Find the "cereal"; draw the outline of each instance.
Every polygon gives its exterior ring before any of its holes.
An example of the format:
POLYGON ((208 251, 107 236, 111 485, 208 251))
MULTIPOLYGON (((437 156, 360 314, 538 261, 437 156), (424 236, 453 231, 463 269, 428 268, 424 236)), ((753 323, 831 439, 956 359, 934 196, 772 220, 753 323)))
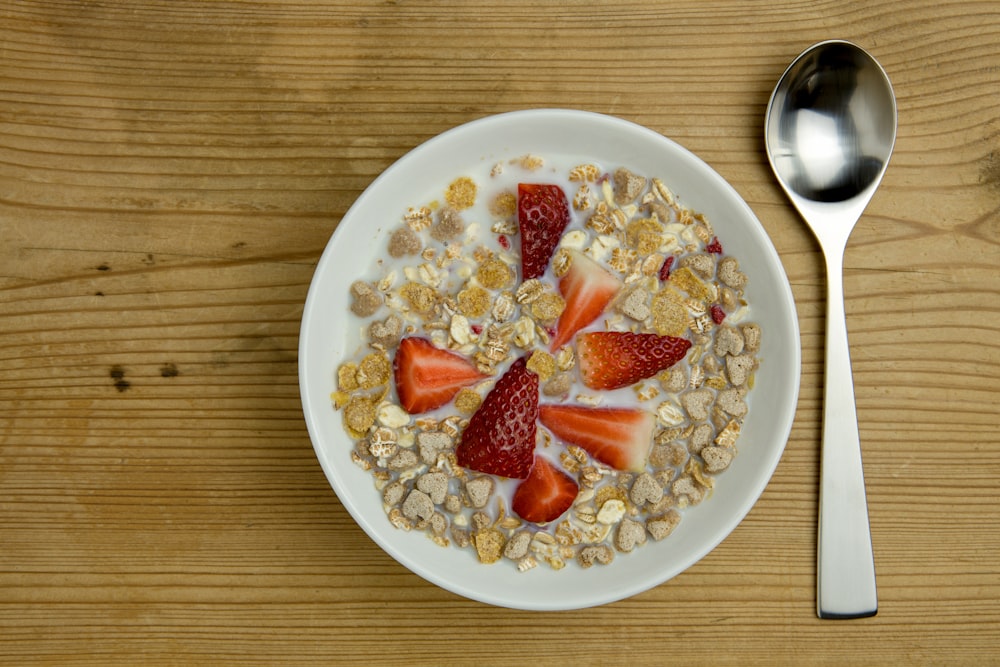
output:
POLYGON ((395 315, 391 315, 381 322, 373 322, 368 329, 368 334, 371 345, 382 350, 394 347, 398 344, 402 336, 402 320, 395 315))
POLYGON ((671 283, 679 289, 685 292, 692 298, 710 300, 712 296, 711 289, 689 268, 685 267, 681 267, 672 272, 671 277, 671 283))
POLYGON ((434 239, 440 241, 449 241, 460 235, 465 229, 465 223, 461 215, 455 208, 449 207, 444 207, 438 211, 437 221, 430 230, 430 236, 434 239))
POLYGON ((629 497, 634 504, 640 507, 647 503, 654 505, 662 499, 663 495, 663 489, 653 476, 648 472, 644 472, 637 476, 631 488, 629 497))
POLYGON ((719 392, 716 404, 721 410, 730 415, 737 417, 743 417, 747 412, 748 408, 740 391, 735 388, 728 388, 719 392))
POLYGON ((625 228, 625 239, 627 244, 635 248, 639 254, 646 255, 656 252, 660 245, 663 228, 656 218, 639 218, 628 223, 625 228))
POLYGON ((504 557, 512 560, 519 561, 527 556, 529 547, 531 540, 531 533, 525 530, 515 533, 505 544, 503 553, 504 557))
POLYGON ((497 194, 492 201, 490 205, 490 213, 497 218, 508 218, 514 215, 517 211, 517 200, 516 196, 513 192, 505 191, 497 194))
POLYGON ((687 328, 689 319, 684 300, 678 293, 669 287, 665 287, 655 293, 652 297, 651 309, 653 329, 660 335, 681 336, 687 328))
POLYGON ((613 498, 606 501, 601 505, 596 517, 596 522, 607 525, 613 525, 620 522, 626 511, 626 506, 623 500, 617 498, 613 498))
POLYGON ((480 318, 488 312, 491 306, 491 301, 489 292, 482 287, 474 285, 470 285, 457 294, 457 299, 459 311, 463 314, 471 318, 480 318))
POLYGON ((565 308, 566 304, 565 300, 559 295, 554 293, 545 293, 540 296, 531 303, 529 311, 536 321, 542 324, 552 324, 562 313, 565 308))
POLYGON ((665 514, 647 519, 646 524, 646 528, 652 538, 657 541, 662 540, 669 536, 680 522, 681 518, 680 513, 675 510, 670 510, 665 514))
POLYGON ((719 262, 718 273, 720 281, 727 286, 739 290, 743 289, 747 281, 746 276, 739 269, 739 261, 734 257, 730 256, 724 258, 719 262))
POLYGON ((390 360, 384 353, 370 353, 363 358, 357 369, 356 378, 358 386, 363 389, 370 389, 383 385, 389 381, 392 369, 390 360))
POLYGON ((494 482, 492 478, 487 476, 481 476, 466 481, 465 486, 465 491, 471 506, 480 509, 486 506, 494 490, 494 482))
POLYGON ((737 355, 741 354, 745 346, 743 335, 732 327, 723 325, 719 330, 716 336, 714 346, 714 355, 721 357, 728 355, 737 355))
POLYGON ((735 356, 726 356, 726 370, 730 383, 735 386, 740 386, 746 383, 750 374, 754 368, 756 362, 753 356, 749 354, 742 354, 735 356))
POLYGON ((487 528, 477 531, 474 535, 474 543, 480 562, 487 564, 495 563, 501 559, 506 541, 503 534, 499 530, 492 528, 487 528))
POLYGON ((734 447, 741 431, 741 421, 733 419, 725 424, 713 441, 717 445, 725 447, 734 447))
POLYGON ((615 538, 615 547, 622 552, 627 553, 646 542, 646 531, 644 525, 631 519, 625 518, 620 522, 615 538))
POLYGON ((705 463, 705 468, 706 472, 715 473, 721 472, 728 468, 734 457, 735 453, 731 448, 716 446, 709 446, 701 449, 700 454, 705 463))
POLYGON ((492 258, 481 264, 476 274, 476 278, 482 286, 488 289, 501 289, 506 287, 512 283, 514 276, 513 271, 508 265, 498 258, 492 258))
POLYGON ((512 164, 517 164, 522 168, 529 171, 535 171, 543 167, 545 162, 543 158, 535 155, 527 154, 515 160, 511 160, 512 164))
POLYGON ((515 292, 515 298, 517 303, 522 304, 529 304, 540 298, 545 291, 545 286, 539 279, 531 279, 522 282, 515 292))
POLYGON ((482 402, 482 398, 479 393, 474 390, 467 388, 463 388, 456 394, 455 401, 455 407, 460 413, 471 415, 478 409, 482 402))
POLYGON ((527 368, 536 374, 542 382, 549 380, 554 374, 556 370, 555 358, 543 350, 535 350, 531 355, 527 363, 527 368))
POLYGON ((403 204, 402 222, 387 232, 374 275, 362 275, 350 285, 350 317, 358 317, 361 340, 348 341, 355 352, 338 364, 332 401, 354 443, 348 458, 371 475, 390 524, 401 530, 420 532, 442 547, 465 549, 483 563, 497 563, 521 571, 607 565, 651 541, 667 540, 682 519, 685 508, 705 501, 738 455, 737 444, 760 360, 761 328, 752 321, 744 293, 748 280, 736 257, 722 253, 723 244, 707 217, 682 206, 664 182, 628 170, 577 160, 563 170, 540 156, 526 155, 483 166, 478 176, 461 174, 425 203, 403 204), (538 378, 540 403, 585 406, 634 405, 656 416, 645 467, 627 472, 613 469, 578 446, 563 442, 542 425, 537 430, 537 450, 577 481, 578 492, 569 511, 544 525, 527 522, 512 510, 512 494, 520 483, 460 467, 455 448, 499 376, 519 357, 538 378), (569 307, 563 279, 569 272, 575 251, 587 255, 623 285, 591 328, 684 337, 693 343, 685 360, 614 395, 583 388, 574 339, 549 349, 569 307), (456 389, 443 407, 412 415, 398 401, 393 360, 401 340, 407 336, 425 336, 431 344, 466 359, 487 378, 456 389), (546 181, 561 183, 569 202, 571 222, 557 242, 547 270, 541 277, 518 282, 520 258, 517 185, 544 167, 546 181))
POLYGON ((501 292, 493 302, 490 312, 494 320, 499 323, 503 323, 509 320, 512 316, 516 309, 514 296, 509 292, 501 292))
POLYGON ((449 328, 450 339, 460 346, 468 345, 473 339, 474 333, 468 319, 464 316, 460 314, 456 314, 451 317, 449 328))
POLYGON ((560 396, 567 394, 573 386, 574 378, 567 373, 559 373, 543 385, 542 389, 542 393, 547 396, 553 397, 560 396))
POLYGON ((344 409, 344 418, 346 426, 355 434, 363 434, 375 424, 376 412, 375 403, 370 397, 361 395, 356 395, 351 397, 344 409))
POLYGON ((369 439, 369 453, 374 457, 378 459, 387 459, 394 456, 398 451, 397 438, 396 434, 393 430, 386 427, 380 427, 373 431, 369 439))
POLYGON ((412 310, 422 313, 427 313, 431 311, 437 302, 437 294, 434 289, 426 285, 413 282, 409 282, 401 288, 400 293, 412 310))
POLYGON ((419 461, 417 454, 410 450, 406 449, 399 451, 396 455, 389 460, 387 467, 392 470, 407 470, 416 466, 419 461))
POLYGON ((424 206, 416 209, 411 207, 404 216, 404 221, 409 228, 414 232, 418 232, 428 228, 432 223, 432 210, 428 207, 424 206))
POLYGON ((697 421, 703 421, 708 418, 709 413, 709 409, 714 399, 714 393, 707 389, 698 389, 686 393, 682 396, 681 401, 683 407, 692 420, 697 421))
POLYGON ((756 352, 760 349, 761 331, 759 326, 755 323, 748 323, 740 326, 740 331, 745 342, 745 349, 750 352, 756 352))
POLYGON ((420 459, 427 464, 434 464, 437 460, 438 454, 451 448, 453 444, 452 439, 447 435, 443 433, 430 431, 421 433, 416 436, 416 442, 420 459))
POLYGON ((360 384, 357 378, 358 364, 348 362, 341 365, 338 369, 337 374, 338 378, 337 385, 339 390, 345 392, 351 392, 360 388, 360 384))
POLYGON ((375 313, 383 303, 383 299, 374 288, 371 284, 363 281, 355 281, 351 286, 350 291, 354 300, 351 306, 352 312, 360 317, 366 317, 375 313))
POLYGON ((410 491, 403 503, 401 509, 404 516, 412 521, 423 520, 429 519, 434 513, 434 503, 428 495, 420 490, 415 489, 410 491))
POLYGON ((574 195, 572 204, 574 209, 578 211, 585 211, 589 209, 593 206, 593 194, 591 188, 585 184, 578 188, 574 195))
POLYGON ((637 288, 630 291, 616 304, 615 309, 622 314, 634 320, 641 322, 649 318, 652 312, 647 302, 647 292, 643 289, 637 288))
MULTIPOLYGON (((657 420, 662 426, 669 427, 684 423, 685 419, 684 415, 677 404, 670 400, 661 402, 657 407, 656 412, 657 420)), ((690 394, 685 394, 683 400, 692 400, 687 398, 690 394)), ((707 416, 707 406, 704 409, 707 416)))
POLYGON ((422 243, 419 236, 410 227, 402 226, 395 231, 390 238, 388 248, 389 255, 394 258, 398 258, 408 255, 417 255, 422 249, 422 243))
POLYGON ((465 177, 461 177, 454 180, 448 187, 445 193, 445 198, 449 205, 455 209, 460 210, 471 208, 475 202, 477 191, 477 187, 475 183, 471 178, 465 177))
POLYGON ((432 502, 436 505, 442 504, 445 500, 449 486, 449 478, 447 474, 441 471, 430 471, 417 478, 416 488, 428 495, 432 502))
POLYGON ((646 184, 646 179, 631 172, 628 169, 620 168, 615 171, 613 176, 614 184, 614 197, 615 203, 622 205, 627 204, 633 201, 639 196, 646 184))
POLYGON ((399 504, 405 496, 407 491, 405 485, 397 481, 391 483, 384 488, 383 493, 383 501, 386 506, 393 507, 399 504))
POLYGON ((590 216, 587 222, 587 227, 600 235, 606 235, 613 234, 617 228, 617 220, 614 216, 607 212, 606 206, 602 207, 598 206, 594 213, 590 216))
POLYGON ((671 492, 678 500, 680 506, 697 505, 703 500, 706 494, 705 488, 696 483, 690 476, 684 476, 677 479, 671 486, 671 492))
POLYGON ((694 454, 700 454, 703 450, 711 441, 714 434, 712 426, 706 423, 696 426, 691 435, 689 442, 688 449, 694 454))
POLYGON ((692 254, 681 259, 679 266, 685 268, 689 269, 703 279, 710 279, 715 271, 715 262, 711 256, 706 254, 692 254))
POLYGON ((569 181, 575 182, 593 183, 597 181, 601 174, 600 168, 593 164, 588 163, 576 166, 569 170, 569 181))

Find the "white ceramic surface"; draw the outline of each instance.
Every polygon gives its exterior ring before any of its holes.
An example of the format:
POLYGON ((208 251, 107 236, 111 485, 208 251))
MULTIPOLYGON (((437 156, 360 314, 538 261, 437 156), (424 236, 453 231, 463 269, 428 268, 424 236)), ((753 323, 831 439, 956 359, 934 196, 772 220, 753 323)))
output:
POLYGON ((390 555, 414 573, 454 593, 486 603, 513 608, 540 610, 574 609, 603 604, 638 594, 670 579, 701 559, 734 530, 760 496, 779 462, 792 425, 799 388, 800 340, 792 293, 778 255, 755 215, 733 188, 704 162, 671 140, 651 130, 614 117, 572 110, 531 110, 488 117, 450 130, 419 146, 391 166, 371 184, 342 219, 317 267, 303 313, 299 351, 300 390, 305 417, 316 454, 337 496, 363 530, 390 555), (586 154, 601 164, 623 164, 637 173, 660 176, 685 206, 706 213, 728 252, 738 257, 749 280, 747 295, 752 319, 763 326, 761 365, 748 401, 750 408, 738 445, 740 452, 729 469, 719 476, 715 492, 702 504, 685 510, 682 522, 669 538, 617 556, 613 564, 583 569, 573 563, 559 572, 542 565, 522 574, 508 561, 488 566, 480 564, 471 551, 437 546, 422 533, 398 531, 389 524, 370 474, 350 462, 352 442, 343 429, 341 415, 330 406, 336 367, 348 353, 343 314, 349 312, 348 284, 369 272, 374 254, 385 248, 385 238, 409 205, 426 200, 469 167, 527 155, 586 154))

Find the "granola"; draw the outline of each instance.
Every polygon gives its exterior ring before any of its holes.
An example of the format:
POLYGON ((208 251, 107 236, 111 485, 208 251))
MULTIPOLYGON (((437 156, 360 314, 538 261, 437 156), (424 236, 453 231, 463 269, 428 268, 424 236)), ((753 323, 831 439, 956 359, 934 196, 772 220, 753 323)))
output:
POLYGON ((351 311, 362 323, 360 352, 337 367, 333 403, 355 445, 347 456, 371 475, 390 524, 402 530, 423 532, 437 544, 468 550, 484 564, 506 562, 522 573, 544 565, 557 571, 574 562, 581 568, 611 564, 617 556, 669 537, 683 517, 683 508, 705 501, 738 454, 737 444, 759 360, 761 327, 750 320, 745 294, 748 278, 736 257, 726 253, 709 220, 682 205, 662 180, 618 167, 610 169, 588 161, 557 168, 543 156, 525 155, 492 165, 480 178, 460 174, 426 202, 412 202, 389 231, 373 275, 351 283, 351 311), (572 479, 575 496, 566 512, 545 525, 518 517, 511 504, 518 481, 459 466, 456 449, 466 428, 504 372, 521 357, 536 377, 541 402, 594 407, 625 404, 649 414, 653 432, 641 469, 621 470, 574 444, 567 444, 542 425, 537 428, 537 451, 572 479), (590 330, 684 337, 691 345, 682 361, 623 389, 599 392, 584 386, 575 341, 549 348, 568 302, 559 283, 571 269, 578 252, 615 276, 621 287, 590 330), (557 179, 565 191, 573 219, 560 238, 545 276, 520 281, 517 182, 557 179), (404 409, 394 382, 401 342, 411 335, 425 338, 435 347, 468 361, 471 379, 441 405, 412 414, 404 409))

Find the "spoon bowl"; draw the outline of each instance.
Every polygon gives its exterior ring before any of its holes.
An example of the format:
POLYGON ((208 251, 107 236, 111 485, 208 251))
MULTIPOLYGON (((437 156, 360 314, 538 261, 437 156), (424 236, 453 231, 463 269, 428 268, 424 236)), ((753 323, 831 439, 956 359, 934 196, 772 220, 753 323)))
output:
POLYGON ((826 261, 827 279, 826 343, 818 541, 817 612, 821 618, 854 618, 872 616, 877 612, 877 592, 844 306, 843 281, 843 257, 848 237, 870 200, 885 173, 896 136, 897 111, 893 90, 884 69, 866 51, 848 41, 834 40, 817 43, 796 58, 781 77, 770 99, 765 120, 766 153, 777 180, 820 243, 826 261))
MULTIPOLYGON (((873 194, 887 166, 893 147, 896 130, 896 104, 887 75, 874 59, 856 45, 842 41, 827 41, 813 46, 795 60, 778 83, 771 100, 766 121, 766 135, 769 159, 778 179, 789 194, 806 201, 837 204, 873 194)), ((842 220, 839 224, 850 226, 854 221, 842 220)))

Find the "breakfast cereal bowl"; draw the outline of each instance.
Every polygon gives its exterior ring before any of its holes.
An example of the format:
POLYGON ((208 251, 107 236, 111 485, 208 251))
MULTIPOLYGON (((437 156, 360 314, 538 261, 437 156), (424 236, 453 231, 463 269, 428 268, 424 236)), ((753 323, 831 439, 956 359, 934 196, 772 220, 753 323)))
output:
POLYGON ((571 110, 536 110, 494 115, 450 130, 414 149, 381 174, 356 201, 338 226, 317 266, 303 313, 299 352, 300 389, 305 417, 317 457, 336 494, 358 525, 385 551, 410 571, 451 592, 486 603, 518 609, 551 610, 591 607, 635 595, 671 579, 702 558, 734 530, 759 497, 777 466, 792 425, 799 385, 800 351, 796 311, 782 263, 762 226, 735 190, 699 158, 654 131, 614 117, 571 110), (586 410, 626 404, 631 413, 649 412, 641 421, 649 444, 642 461, 667 460, 655 469, 610 461, 548 423, 542 413, 531 471, 513 477, 463 468, 462 450, 479 419, 514 368, 540 386, 543 404, 577 401, 586 410), (527 298, 518 258, 516 222, 522 183, 560 183, 571 221, 559 237, 540 287, 564 313, 580 306, 562 282, 569 259, 614 275, 619 287, 606 311, 557 350, 545 351, 550 337, 560 335, 563 314, 548 323, 527 298), (675 370, 661 364, 634 383, 594 390, 592 359, 572 351, 616 326, 620 338, 674 339, 659 330, 656 295, 668 288, 685 309, 684 332, 694 345, 675 370), (371 325, 387 323, 398 311, 409 335, 466 359, 480 374, 462 386, 474 404, 460 411, 458 398, 421 415, 402 397, 400 335, 384 346, 371 325), (558 519, 529 521, 517 498, 542 466, 540 457, 574 481, 572 504, 558 519), (487 294, 482 266, 498 257, 508 263, 511 282, 495 286, 489 312, 465 313, 442 274, 487 294), (432 299, 442 320, 418 319, 401 285, 443 285, 432 299), (392 247, 397 235, 412 241, 414 231, 432 234, 444 224, 445 211, 462 222, 455 233, 411 250, 392 247), (510 337, 494 363, 484 340, 502 330, 510 337), (641 255, 633 247, 653 218, 657 236, 641 255), (619 215, 619 230, 600 228, 595 211, 619 215), (625 292, 641 291, 642 315, 623 305, 625 292), (476 500, 470 481, 488 478, 489 497, 476 500), (427 432, 450 444, 438 451, 423 447, 427 432), (512 188, 519 194, 513 213, 500 205, 512 188), (618 199, 633 177, 645 189, 618 199), (347 416, 358 405, 371 412, 358 423, 347 416), (422 483, 433 472, 440 487, 422 483), (696 448, 694 432, 709 433, 696 448), (558 378, 572 384, 550 391, 558 378), (522 308, 506 325, 510 307, 522 308), (538 359, 559 367, 543 371, 538 359), (739 345, 721 342, 723 331, 739 345), (713 402, 700 406, 695 394, 713 402))

